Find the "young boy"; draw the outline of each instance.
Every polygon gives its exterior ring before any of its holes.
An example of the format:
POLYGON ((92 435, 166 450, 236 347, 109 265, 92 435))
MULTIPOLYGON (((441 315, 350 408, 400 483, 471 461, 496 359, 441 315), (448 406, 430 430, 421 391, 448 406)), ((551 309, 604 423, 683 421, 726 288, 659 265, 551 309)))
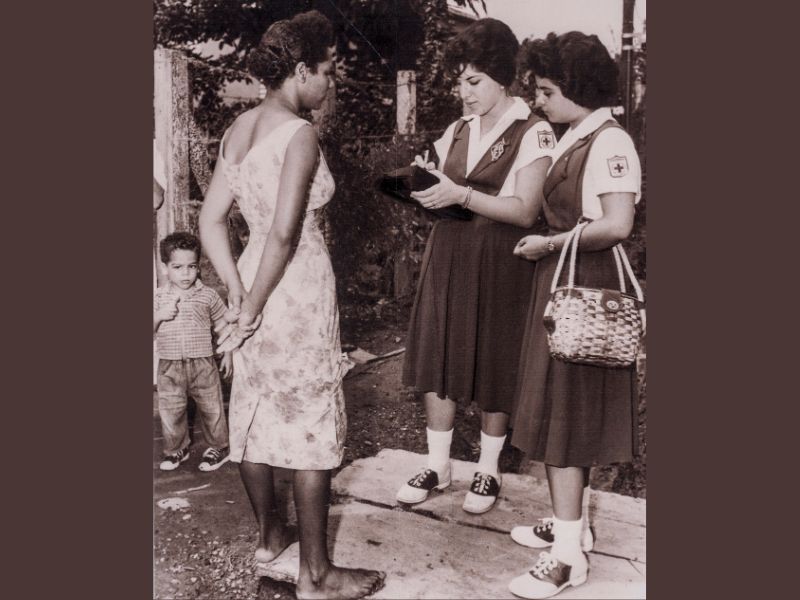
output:
MULTIPOLYGON (((200 415, 204 436, 209 445, 199 466, 200 471, 213 471, 229 460, 228 430, 223 407, 220 377, 214 358, 211 329, 224 315, 226 307, 217 292, 203 284, 199 279, 200 242, 195 236, 185 232, 174 232, 160 242, 160 257, 166 268, 168 282, 157 290, 154 300, 154 332, 157 336, 159 362, 157 382, 159 409, 164 439, 164 459, 160 464, 160 470, 172 470, 188 459, 190 442, 187 419, 187 394, 194 398, 200 415)), ((220 370, 227 379, 232 372, 231 352, 223 354, 220 370)))

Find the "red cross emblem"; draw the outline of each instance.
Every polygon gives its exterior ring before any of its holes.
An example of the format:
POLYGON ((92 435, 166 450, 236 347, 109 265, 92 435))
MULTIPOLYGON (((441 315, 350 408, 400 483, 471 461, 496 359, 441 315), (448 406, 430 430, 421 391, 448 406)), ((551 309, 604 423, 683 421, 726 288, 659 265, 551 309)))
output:
POLYGON ((607 159, 610 174, 612 177, 619 178, 628 174, 629 170, 627 158, 623 156, 615 156, 607 159))
POLYGON ((554 138, 552 132, 546 131, 538 131, 537 134, 540 148, 551 149, 555 147, 554 138))

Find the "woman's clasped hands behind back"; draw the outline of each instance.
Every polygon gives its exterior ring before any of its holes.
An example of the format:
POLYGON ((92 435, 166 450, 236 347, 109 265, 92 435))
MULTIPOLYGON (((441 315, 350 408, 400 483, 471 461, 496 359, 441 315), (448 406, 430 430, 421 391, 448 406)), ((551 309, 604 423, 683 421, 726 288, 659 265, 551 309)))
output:
POLYGON ((214 330, 218 337, 217 341, 220 352, 232 351, 240 347, 244 341, 256 331, 261 323, 262 317, 261 313, 254 314, 252 310, 248 310, 248 306, 244 300, 243 293, 229 293, 229 308, 226 312, 220 325, 214 330), (245 306, 243 310, 242 306, 243 302, 245 306))

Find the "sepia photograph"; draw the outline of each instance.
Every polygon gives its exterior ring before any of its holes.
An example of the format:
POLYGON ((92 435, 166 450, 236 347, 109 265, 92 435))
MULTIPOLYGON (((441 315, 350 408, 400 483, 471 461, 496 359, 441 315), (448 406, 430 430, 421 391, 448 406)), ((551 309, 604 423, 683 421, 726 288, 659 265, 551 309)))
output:
POLYGON ((647 77, 646 0, 153 0, 153 599, 646 599, 647 398, 646 387, 646 99, 647 77))

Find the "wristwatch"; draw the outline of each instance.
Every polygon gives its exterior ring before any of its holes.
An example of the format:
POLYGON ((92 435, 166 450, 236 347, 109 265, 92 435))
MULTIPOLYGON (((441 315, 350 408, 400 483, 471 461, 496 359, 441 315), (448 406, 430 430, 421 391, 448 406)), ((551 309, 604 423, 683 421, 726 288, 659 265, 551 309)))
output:
POLYGON ((546 244, 546 248, 548 252, 549 253, 553 253, 556 249, 555 245, 552 239, 553 238, 547 238, 546 244))

